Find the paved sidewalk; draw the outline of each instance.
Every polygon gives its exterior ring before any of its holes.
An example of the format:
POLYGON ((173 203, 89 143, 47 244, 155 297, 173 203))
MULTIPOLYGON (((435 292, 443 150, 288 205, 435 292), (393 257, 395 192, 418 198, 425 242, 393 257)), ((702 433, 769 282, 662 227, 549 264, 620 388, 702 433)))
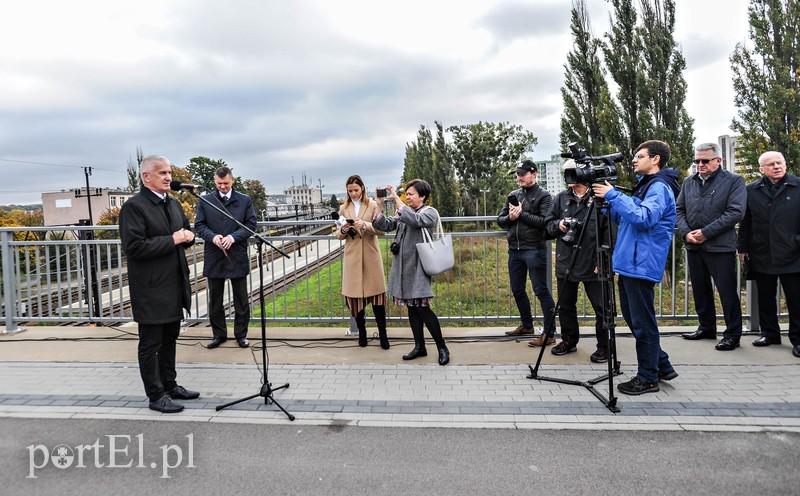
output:
MULTIPOLYGON (((800 431, 800 360, 792 357, 788 345, 757 349, 748 344, 755 338, 743 337, 743 347, 732 352, 713 351, 713 342, 689 342, 674 334, 682 329, 668 331, 663 342, 681 376, 670 382, 662 382, 660 392, 634 397, 618 395, 619 414, 611 413, 586 387, 527 379, 529 363, 535 363, 537 351, 503 336, 498 328, 446 329, 455 364, 440 368, 432 355, 419 364, 398 359, 411 346, 395 336, 392 349, 387 352, 372 344, 365 350, 352 345, 353 337, 344 338, 342 329, 270 330, 280 340, 297 339, 290 348, 278 342, 270 343, 269 378, 275 388, 287 382, 290 387, 276 391, 274 398, 296 418, 295 424, 425 427, 745 431, 800 431), (310 364, 308 358, 321 355, 330 359, 310 364), (496 363, 481 363, 494 356, 496 363)), ((202 393, 199 400, 185 401, 186 411, 166 416, 148 409, 135 359, 136 340, 87 342, 54 341, 53 337, 88 335, 99 337, 113 330, 78 328, 34 328, 23 333, 0 338, 0 417, 96 418, 282 424, 290 421, 277 407, 258 397, 217 412, 216 406, 260 392, 261 366, 252 362, 254 356, 260 361, 261 353, 225 345, 225 349, 208 350, 199 346, 179 347, 179 383, 202 393)), ((594 378, 606 372, 606 365, 588 363, 592 340, 584 338, 579 352, 556 358, 547 350, 538 375, 582 381, 594 378)), ((633 340, 619 329, 618 346, 623 374, 615 378, 615 384, 635 375, 633 340)), ((206 330, 188 329, 182 341, 204 342, 206 330)), ((597 392, 608 397, 608 380, 597 384, 597 392)))

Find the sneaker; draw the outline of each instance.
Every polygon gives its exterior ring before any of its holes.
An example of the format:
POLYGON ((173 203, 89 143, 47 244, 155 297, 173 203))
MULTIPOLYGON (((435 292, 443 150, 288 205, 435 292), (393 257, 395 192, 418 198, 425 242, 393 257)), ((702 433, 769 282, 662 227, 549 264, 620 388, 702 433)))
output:
POLYGON ((576 352, 577 350, 576 346, 568 344, 567 342, 563 340, 551 349, 551 354, 559 356, 564 355, 568 353, 576 352))
POLYGON ((618 390, 623 393, 629 395, 639 395, 647 393, 658 392, 659 388, 658 383, 649 383, 642 381, 637 375, 634 378, 627 382, 620 383, 617 387, 618 390))
POLYGON ((658 373, 658 377, 660 381, 669 381, 678 377, 678 373, 674 370, 667 372, 661 371, 658 373))
POLYGON ((597 349, 590 357, 591 362, 596 363, 606 363, 608 360, 608 354, 605 350, 597 349))

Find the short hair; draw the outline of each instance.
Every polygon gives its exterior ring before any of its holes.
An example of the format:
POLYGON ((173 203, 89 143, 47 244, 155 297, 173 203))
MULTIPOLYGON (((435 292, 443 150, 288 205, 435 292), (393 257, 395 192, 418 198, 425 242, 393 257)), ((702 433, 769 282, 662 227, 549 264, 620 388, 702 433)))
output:
POLYGON ((143 158, 141 162, 141 173, 150 172, 156 163, 165 163, 171 166, 171 162, 166 157, 158 155, 148 155, 143 158))
POLYGON ((695 147, 695 152, 700 153, 698 152, 712 151, 716 158, 721 156, 721 148, 718 144, 714 143, 704 143, 695 147))
POLYGON ((413 179, 407 183, 405 187, 406 190, 411 187, 414 187, 419 196, 424 198, 422 203, 424 203, 428 200, 431 193, 431 185, 427 181, 420 179, 413 179))
POLYGON ((659 167, 663 169, 667 164, 671 155, 671 151, 669 146, 666 142, 655 140, 648 140, 639 145, 635 151, 636 152, 646 148, 651 156, 659 156, 660 158, 659 167))
POLYGON ((223 166, 216 169, 215 173, 216 177, 223 178, 229 176, 233 177, 232 171, 229 167, 225 166, 223 166))
MULTIPOLYGON (((346 187, 351 184, 355 184, 359 185, 362 189, 360 200, 364 203, 367 199, 366 188, 364 183, 362 179, 359 175, 355 174, 348 177, 346 181, 346 187)), ((348 204, 352 202, 348 192, 345 201, 348 204)))
POLYGON ((761 163, 762 161, 767 155, 772 154, 776 154, 780 156, 781 160, 785 163, 785 159, 784 155, 780 152, 776 151, 766 151, 759 156, 758 160, 759 168, 762 164, 761 163))

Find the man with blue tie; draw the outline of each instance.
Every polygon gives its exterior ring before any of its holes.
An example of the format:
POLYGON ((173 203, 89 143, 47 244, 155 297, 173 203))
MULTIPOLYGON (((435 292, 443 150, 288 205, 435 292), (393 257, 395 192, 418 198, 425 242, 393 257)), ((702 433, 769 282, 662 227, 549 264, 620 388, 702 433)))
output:
MULTIPOLYGON (((210 349, 216 348, 227 340, 227 327, 223 305, 223 297, 226 279, 230 279, 233 296, 235 314, 234 323, 234 336, 239 346, 245 348, 249 346, 247 334, 250 317, 249 301, 247 287, 247 277, 250 272, 250 262, 248 254, 248 243, 251 233, 207 204, 205 200, 198 203, 195 221, 195 229, 204 242, 204 263, 203 274, 208 279, 209 301, 209 315, 214 339, 206 346, 210 349)), ((230 168, 224 166, 216 170, 214 179, 217 192, 202 196, 208 202, 226 211, 234 218, 251 230, 256 229, 257 221, 251 197, 233 190, 235 179, 230 168)))

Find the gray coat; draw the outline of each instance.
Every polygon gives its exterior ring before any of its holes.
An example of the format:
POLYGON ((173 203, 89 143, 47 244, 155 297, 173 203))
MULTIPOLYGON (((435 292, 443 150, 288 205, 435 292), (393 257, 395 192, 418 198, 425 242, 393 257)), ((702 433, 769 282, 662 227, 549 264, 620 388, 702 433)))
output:
POLYGON ((700 244, 686 243, 686 249, 690 251, 725 252, 735 252, 737 243, 735 227, 744 217, 747 200, 747 191, 742 177, 720 168, 703 185, 698 173, 684 180, 679 196, 676 201, 676 226, 683 239, 691 230, 700 229, 707 240, 700 244))
POLYGON ((424 241, 421 228, 426 228, 431 232, 439 219, 438 211, 434 207, 424 206, 416 211, 406 206, 401 209, 394 217, 387 217, 382 214, 372 223, 373 227, 381 231, 386 232, 397 230, 395 241, 400 245, 400 252, 394 256, 390 273, 388 292, 394 297, 405 300, 429 297, 433 297, 430 277, 423 270, 415 245, 424 241))

